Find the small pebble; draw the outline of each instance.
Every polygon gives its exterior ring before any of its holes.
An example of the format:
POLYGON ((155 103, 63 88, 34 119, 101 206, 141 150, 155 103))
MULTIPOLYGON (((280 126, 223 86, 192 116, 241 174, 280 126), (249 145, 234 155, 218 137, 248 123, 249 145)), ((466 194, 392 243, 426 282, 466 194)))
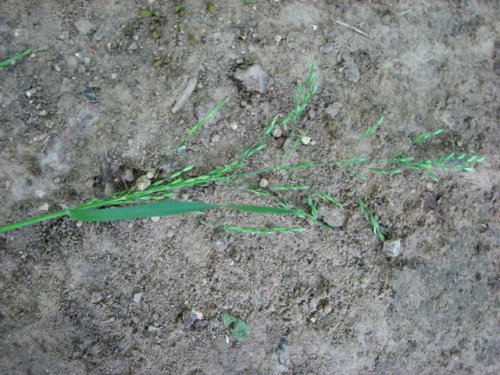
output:
POLYGON ((40 111, 38 114, 38 115, 42 117, 43 117, 47 116, 48 112, 45 110, 40 111))
POLYGON ((143 191, 147 189, 151 184, 151 180, 145 175, 138 178, 136 184, 136 190, 139 191, 143 191))
POLYGON ((160 219, 160 217, 158 216, 153 216, 152 218, 151 216, 151 221, 154 222, 158 222, 160 219))
POLYGON ((134 175, 131 169, 127 169, 123 172, 122 176, 123 180, 127 182, 133 182, 134 180, 134 175))
POLYGON ((74 25, 77 30, 80 34, 87 34, 94 30, 95 28, 94 24, 93 23, 89 21, 84 19, 81 19, 75 22, 74 21, 74 25))
POLYGON ((135 51, 137 48, 137 44, 136 42, 132 42, 128 48, 128 51, 131 52, 135 51))
POLYGON ((402 251, 401 246, 401 242, 400 238, 395 240, 389 241, 385 241, 383 246, 383 250, 384 254, 388 257, 394 258, 400 255, 402 251))
POLYGON ((262 178, 259 184, 260 187, 263 188, 267 187, 269 185, 269 181, 268 180, 263 178, 263 180, 262 178))
POLYGON ((149 179, 153 179, 153 178, 155 174, 155 172, 153 171, 148 171, 146 175, 147 178, 149 179))
POLYGON ((346 222, 346 217, 341 208, 319 208, 319 215, 326 224, 333 228, 339 228, 344 226, 346 222))
POLYGON ((306 136, 302 136, 301 140, 302 144, 306 145, 310 144, 312 139, 310 137, 306 136))
POLYGON ((140 303, 142 299, 143 295, 143 293, 135 293, 133 297, 133 301, 136 303, 140 303))
POLYGON ((200 312, 193 309, 190 313, 186 314, 183 318, 183 328, 187 330, 193 328, 194 325, 196 321, 204 319, 203 318, 203 313, 200 312))
POLYGON ((49 203, 46 202, 44 203, 41 205, 40 205, 39 209, 43 211, 48 211, 49 209, 49 203))
POLYGON ((283 135, 281 134, 283 133, 281 128, 275 128, 272 133, 272 136, 275 138, 279 138, 283 135))
POLYGON ((249 66, 246 70, 241 69, 237 69, 234 74, 234 78, 242 83, 246 90, 250 92, 257 92, 262 94, 266 94, 269 87, 270 77, 269 75, 260 64, 256 64, 249 66))

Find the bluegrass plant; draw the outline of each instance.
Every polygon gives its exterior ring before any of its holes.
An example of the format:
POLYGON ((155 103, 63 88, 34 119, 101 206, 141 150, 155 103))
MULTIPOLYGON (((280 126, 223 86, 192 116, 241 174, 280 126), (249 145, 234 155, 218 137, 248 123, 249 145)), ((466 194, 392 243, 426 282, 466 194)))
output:
MULTIPOLYGON (((194 165, 188 165, 164 178, 154 181, 144 188, 134 187, 103 199, 95 199, 74 207, 0 226, 0 232, 5 232, 40 222, 65 216, 74 220, 94 222, 135 219, 148 217, 177 215, 217 209, 225 209, 261 215, 289 215, 301 222, 308 220, 327 229, 332 229, 320 218, 319 209, 322 204, 343 206, 342 197, 335 197, 305 182, 297 173, 327 167, 330 171, 340 173, 356 192, 356 203, 377 237, 383 241, 385 237, 377 218, 358 191, 358 186, 372 174, 394 175, 410 171, 425 173, 433 180, 437 180, 437 171, 459 170, 470 173, 476 164, 483 161, 485 157, 452 152, 441 155, 436 158, 419 159, 411 155, 416 146, 444 133, 443 129, 421 134, 412 140, 406 150, 395 151, 389 158, 381 160, 371 160, 362 155, 358 155, 355 150, 360 141, 370 137, 383 125, 383 117, 361 134, 359 140, 352 148, 352 154, 342 160, 328 161, 307 161, 294 164, 289 163, 289 155, 299 146, 302 134, 299 129, 303 115, 317 91, 315 65, 313 61, 306 81, 297 87, 294 107, 284 116, 277 115, 272 118, 255 143, 245 149, 232 160, 222 166, 201 174, 194 173, 196 169, 194 165), (229 204, 220 204, 191 201, 180 201, 170 199, 181 190, 194 187, 204 188, 212 184, 227 184, 236 188, 242 186, 249 192, 268 200, 269 205, 229 204), (268 140, 276 128, 288 128, 292 143, 278 164, 256 169, 251 166, 251 159, 266 149, 268 140), (273 184, 263 187, 242 183, 246 180, 275 173, 287 173, 291 180, 300 181, 296 184, 273 184), (297 200, 297 193, 303 198, 297 200)), ((295 227, 273 226, 257 228, 209 221, 198 217, 200 221, 228 232, 238 232, 259 234, 268 233, 296 233, 304 230, 303 224, 295 227)), ((174 156, 178 150, 185 148, 187 142, 229 101, 225 99, 214 108, 208 115, 193 126, 181 140, 175 151, 162 157, 154 167, 157 172, 159 165, 174 156)))

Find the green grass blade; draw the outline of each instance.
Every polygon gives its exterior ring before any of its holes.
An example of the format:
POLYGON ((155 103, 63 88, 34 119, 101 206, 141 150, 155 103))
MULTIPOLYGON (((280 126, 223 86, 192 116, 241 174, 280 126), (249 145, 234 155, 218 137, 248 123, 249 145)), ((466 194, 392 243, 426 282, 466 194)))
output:
POLYGON ((200 211, 217 208, 217 205, 200 202, 176 201, 166 201, 162 202, 126 207, 95 210, 81 209, 69 209, 68 213, 71 218, 75 220, 96 222, 122 220, 159 216, 179 215, 184 213, 200 211))
POLYGON ((40 222, 68 215, 67 209, 43 215, 36 217, 23 220, 11 224, 7 224, 0 227, 0 233, 9 231, 34 224, 40 222))
POLYGON ((444 130, 442 129, 438 129, 434 131, 429 133, 423 133, 417 136, 412 142, 412 144, 416 144, 424 141, 435 136, 440 134, 444 132, 444 130))
POLYGON ((11 65, 15 62, 29 55, 33 52, 30 48, 29 50, 24 51, 13 57, 7 59, 0 62, 0 69, 3 69, 11 65))
POLYGON ((377 122, 374 126, 370 127, 363 133, 363 137, 366 137, 364 138, 371 136, 382 124, 384 120, 384 119, 383 115, 377 122))
POLYGON ((331 196, 330 194, 321 192, 319 191, 315 191, 315 195, 322 199, 338 206, 340 206, 343 204, 339 200, 331 196))
POLYGON ((225 98, 222 102, 216 105, 204 118, 200 120, 193 126, 185 137, 181 140, 180 145, 184 144, 198 132, 200 128, 214 117, 217 112, 218 112, 228 103, 229 99, 225 98))
POLYGON ((268 187, 269 189, 280 190, 301 190, 310 189, 310 186, 306 185, 269 185, 268 187))

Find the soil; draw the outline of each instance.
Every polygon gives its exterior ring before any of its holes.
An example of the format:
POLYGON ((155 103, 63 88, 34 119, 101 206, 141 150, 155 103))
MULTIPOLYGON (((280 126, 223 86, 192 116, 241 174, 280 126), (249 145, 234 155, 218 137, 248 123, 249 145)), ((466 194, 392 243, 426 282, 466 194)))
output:
MULTIPOLYGON (((224 164, 261 134, 274 114, 286 114, 293 106, 297 82, 306 79, 311 61, 316 60, 319 90, 302 122, 312 142, 299 146, 290 160, 342 160, 355 153, 380 160, 399 149, 406 149, 415 135, 441 128, 447 132, 414 149, 423 158, 454 151, 487 156, 474 172, 440 171, 438 184, 418 170, 390 176, 369 174, 357 189, 384 228, 388 240, 400 242, 401 247, 386 252, 357 206, 353 188, 335 168, 318 168, 300 172, 306 182, 344 201, 342 211, 331 214, 339 227, 330 232, 306 220, 215 211, 206 215, 209 219, 228 224, 303 226, 307 231, 294 234, 230 234, 186 216, 105 223, 81 223, 62 217, 0 235, 0 374, 496 374, 500 372, 498 305, 500 251, 498 89, 500 76, 498 1, 443 1, 260 1, 139 0, 133 1, 3 0, 0 5, 0 59, 31 48, 35 53, 0 72, 0 215, 2 224, 65 208, 122 189, 132 170, 134 180, 145 174, 164 154, 171 151, 196 120, 226 96, 231 100, 188 146, 187 150, 162 166, 170 172, 192 163, 199 173, 224 164), (233 77, 236 70, 259 63, 270 77, 267 93, 250 92, 233 77), (238 343, 221 321, 224 312, 245 320, 252 329, 248 338, 238 343), (188 83, 197 76, 197 85, 185 104, 174 115, 171 110, 188 83), (353 144, 383 114, 385 123, 353 152, 353 144), (340 21, 366 32, 367 36, 335 21, 340 21)), ((211 202, 270 203, 234 186, 219 184, 203 189, 187 189, 179 198, 211 202)), ((268 166, 280 159, 286 139, 272 139, 267 150, 254 158, 268 166)), ((262 177, 279 180, 283 175, 270 174, 262 177)))

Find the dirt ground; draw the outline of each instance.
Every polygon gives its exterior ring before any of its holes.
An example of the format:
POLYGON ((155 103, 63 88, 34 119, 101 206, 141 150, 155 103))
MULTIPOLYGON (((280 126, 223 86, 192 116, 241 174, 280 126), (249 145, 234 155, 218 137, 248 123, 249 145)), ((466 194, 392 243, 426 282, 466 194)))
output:
MULTIPOLYGON (((148 171, 210 108, 227 96, 231 101, 165 169, 172 171, 192 163, 202 172, 223 164, 259 136, 273 115, 291 110, 298 81, 306 79, 311 60, 316 60, 319 90, 302 122, 312 142, 298 147, 292 161, 346 159, 363 131, 383 114, 385 123, 370 140, 359 144, 360 153, 378 160, 407 145, 418 134, 440 128, 447 132, 415 150, 421 156, 457 151, 487 156, 474 173, 440 172, 438 184, 419 171, 390 176, 370 175, 357 189, 385 229, 389 240, 401 240, 401 254, 390 258, 356 205, 354 189, 334 167, 302 171, 304 179, 345 202, 341 210, 345 223, 332 232, 299 218, 273 218, 223 211, 207 214, 210 219, 229 224, 303 226, 307 231, 295 234, 230 234, 187 216, 106 223, 80 223, 63 217, 0 235, 0 374, 496 374, 500 372, 498 304, 499 276, 499 78, 500 72, 498 2, 467 0, 444 1, 224 0, 205 1, 137 0, 3 0, 0 4, 0 60, 30 48, 36 53, 0 72, 0 225, 73 205, 120 190, 124 174, 132 172, 135 179, 148 171), (235 71, 259 63, 270 76, 266 93, 251 92, 234 78, 235 71), (248 340, 235 342, 220 318, 226 312, 245 320, 252 329, 248 340), (196 89, 178 112, 170 111, 190 80, 197 76, 196 89), (432 208, 423 199, 431 196, 440 198, 432 208), (335 21, 340 21, 366 32, 367 36, 335 21), (193 322, 193 312, 204 316, 193 322)), ((180 198, 210 202, 255 203, 255 197, 237 187, 219 184, 205 189, 187 189, 180 198)), ((285 133, 255 159, 268 166, 280 159, 285 133)))

